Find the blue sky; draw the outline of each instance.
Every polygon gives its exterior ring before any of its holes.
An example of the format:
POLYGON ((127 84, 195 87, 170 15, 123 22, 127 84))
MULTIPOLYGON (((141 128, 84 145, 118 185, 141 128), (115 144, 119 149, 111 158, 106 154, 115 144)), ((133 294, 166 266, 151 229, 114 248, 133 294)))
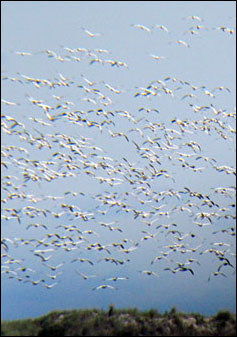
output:
POLYGON ((23 2, 6 1, 2 4, 2 147, 4 164, 2 171, 2 236, 9 249, 3 249, 2 267, 2 319, 12 319, 38 316, 55 309, 107 307, 112 303, 118 307, 156 308, 161 312, 175 306, 182 310, 212 314, 221 309, 235 310, 235 231, 234 227, 235 145, 235 3, 231 1, 112 2, 83 1, 51 2, 23 2), (117 289, 94 289, 102 284, 111 285, 117 289), (125 277, 126 280, 111 281, 112 277, 125 277), (195 272, 180 270, 181 265, 195 272), (37 180, 25 177, 34 174, 37 180), (59 265, 55 272, 50 267, 59 265), (218 267, 228 260, 229 264, 218 267), (52 289, 46 288, 56 282, 52 289), (31 268, 24 271, 19 268, 31 268))

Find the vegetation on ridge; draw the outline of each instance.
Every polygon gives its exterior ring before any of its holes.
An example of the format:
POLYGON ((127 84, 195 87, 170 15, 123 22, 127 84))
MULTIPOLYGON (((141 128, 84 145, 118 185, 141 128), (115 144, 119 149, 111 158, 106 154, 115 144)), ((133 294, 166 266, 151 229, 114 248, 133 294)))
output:
POLYGON ((215 315, 210 317, 206 317, 197 313, 189 313, 179 312, 174 308, 164 314, 160 314, 157 310, 153 309, 146 311, 140 311, 136 308, 130 309, 115 309, 112 304, 107 311, 99 309, 54 311, 38 318, 12 321, 1 321, 1 336, 41 336, 45 335, 50 336, 236 336, 236 315, 226 311, 220 311, 215 315))

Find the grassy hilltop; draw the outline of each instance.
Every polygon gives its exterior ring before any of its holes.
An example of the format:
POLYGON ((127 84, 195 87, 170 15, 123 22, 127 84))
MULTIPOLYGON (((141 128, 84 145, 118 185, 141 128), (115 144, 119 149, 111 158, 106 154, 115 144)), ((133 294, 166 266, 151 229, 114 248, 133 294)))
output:
POLYGON ((116 309, 111 305, 108 311, 98 309, 78 310, 54 311, 38 318, 12 321, 1 321, 1 336, 92 336, 236 336, 236 315, 226 311, 220 311, 215 315, 210 317, 206 317, 196 313, 189 313, 177 312, 174 307, 168 312, 161 314, 152 309, 148 311, 140 311, 136 309, 116 309))

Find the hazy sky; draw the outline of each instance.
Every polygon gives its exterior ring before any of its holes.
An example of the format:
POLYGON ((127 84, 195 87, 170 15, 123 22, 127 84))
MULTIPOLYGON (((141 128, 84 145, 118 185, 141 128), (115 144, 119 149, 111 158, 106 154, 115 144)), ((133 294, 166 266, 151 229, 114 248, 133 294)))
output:
POLYGON ((234 215, 235 179, 235 1, 168 1, 111 2, 91 1, 2 1, 2 8, 2 161, 2 235, 7 245, 2 251, 2 319, 12 319, 38 316, 55 309, 98 307, 106 308, 112 303, 118 307, 155 308, 161 312, 175 306, 182 310, 212 314, 221 309, 235 310, 235 220, 234 215), (95 289, 103 284, 116 288, 95 289), (126 279, 113 281, 112 277, 122 277, 126 279))

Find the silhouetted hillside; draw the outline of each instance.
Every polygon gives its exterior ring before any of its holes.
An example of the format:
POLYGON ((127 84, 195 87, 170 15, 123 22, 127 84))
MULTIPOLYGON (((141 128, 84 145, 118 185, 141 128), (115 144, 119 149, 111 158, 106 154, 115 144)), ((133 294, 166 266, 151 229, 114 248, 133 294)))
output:
POLYGON ((1 336, 83 336, 236 336, 236 315, 226 311, 220 311, 215 315, 210 317, 206 317, 196 313, 189 313, 177 312, 175 308, 163 314, 159 314, 156 310, 140 311, 136 309, 116 309, 111 305, 108 311, 98 309, 82 310, 54 311, 48 314, 38 318, 13 321, 2 321, 1 326, 1 336))

